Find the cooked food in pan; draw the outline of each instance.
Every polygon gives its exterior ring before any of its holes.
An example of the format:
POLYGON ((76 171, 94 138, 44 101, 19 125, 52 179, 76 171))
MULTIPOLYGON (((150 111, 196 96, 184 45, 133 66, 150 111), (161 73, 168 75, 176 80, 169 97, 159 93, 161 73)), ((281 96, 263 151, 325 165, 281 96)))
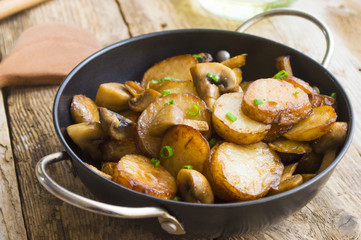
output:
POLYGON ((275 63, 278 70, 274 75, 245 82, 242 78, 242 69, 246 63, 246 53, 216 62, 209 53, 175 55, 157 63, 145 72, 141 81, 110 82, 101 84, 94 100, 82 95, 75 95, 70 106, 70 111, 74 124, 67 127, 68 135, 93 163, 90 168, 104 177, 130 189, 157 197, 197 203, 213 203, 247 201, 284 192, 306 182, 328 166, 335 157, 337 149, 346 140, 347 122, 337 122, 337 105, 335 93, 321 94, 318 89, 311 86, 304 80, 294 77, 289 56, 280 56, 275 63))

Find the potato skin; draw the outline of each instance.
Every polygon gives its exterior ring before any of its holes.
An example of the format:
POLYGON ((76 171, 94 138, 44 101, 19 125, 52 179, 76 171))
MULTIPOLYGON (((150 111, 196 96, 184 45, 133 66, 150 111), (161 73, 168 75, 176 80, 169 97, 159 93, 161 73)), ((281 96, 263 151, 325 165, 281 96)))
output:
POLYGON ((174 153, 172 157, 164 159, 160 157, 161 163, 173 176, 177 176, 178 172, 185 165, 192 165, 194 170, 201 172, 203 172, 204 164, 208 159, 210 155, 210 150, 208 142, 200 133, 200 132, 191 127, 184 125, 175 125, 167 131, 163 138, 161 146, 169 146, 173 149, 174 153))
POLYGON ((307 117, 312 110, 308 95, 301 89, 286 81, 270 78, 266 79, 260 79, 255 81, 250 84, 244 94, 242 105, 242 110, 249 118, 268 124, 277 123, 281 125, 291 125, 307 117), (263 104, 256 105, 254 101, 256 99, 263 99, 263 104))
POLYGON ((231 201, 241 201, 257 199, 267 194, 270 189, 275 187, 279 184, 284 167, 276 153, 268 148, 267 144, 261 142, 248 145, 238 145, 233 143, 223 142, 216 150, 212 158, 210 169, 212 176, 212 181, 210 182, 216 196, 224 200, 231 201))
POLYGON ((136 129, 137 129, 136 139, 139 150, 144 154, 148 156, 154 157, 158 157, 162 141, 162 137, 154 137, 149 134, 150 130, 149 128, 150 124, 153 120, 156 115, 164 106, 164 104, 168 103, 170 100, 174 100, 179 107, 183 109, 184 118, 189 119, 206 121, 210 127, 208 131, 202 132, 202 134, 207 140, 211 135, 211 114, 209 110, 203 101, 199 98, 191 94, 171 94, 161 98, 151 104, 145 109, 141 115, 138 120, 136 129), (191 116, 188 112, 189 108, 194 104, 197 104, 199 107, 199 114, 196 116, 191 116))
POLYGON ((162 166, 160 164, 157 168, 152 164, 150 159, 144 156, 140 155, 131 154, 125 156, 121 158, 116 167, 113 174, 113 181, 123 186, 133 190, 153 196, 166 199, 173 199, 177 192, 177 187, 175 178, 162 166))
POLYGON ((325 105, 326 106, 321 106, 313 109, 313 111, 311 115, 305 119, 302 120, 293 126, 288 132, 284 134, 284 138, 285 137, 291 140, 302 141, 311 141, 316 139, 326 134, 330 129, 337 118, 337 115, 333 107, 325 105))
POLYGON ((215 103, 214 108, 214 112, 212 115, 212 120, 214 128, 218 135, 224 138, 225 140, 239 144, 248 144, 255 143, 261 141, 265 137, 271 126, 251 119, 242 112, 241 108, 243 96, 243 92, 233 93, 223 94, 215 103), (233 122, 229 120, 225 115, 230 112, 237 117, 237 120, 233 122))

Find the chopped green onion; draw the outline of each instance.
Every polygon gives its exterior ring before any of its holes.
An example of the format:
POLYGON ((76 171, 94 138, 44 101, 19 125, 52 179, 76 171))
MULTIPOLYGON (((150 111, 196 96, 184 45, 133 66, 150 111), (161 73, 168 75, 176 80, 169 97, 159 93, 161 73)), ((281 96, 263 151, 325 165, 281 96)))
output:
POLYGON ((189 108, 188 113, 193 116, 197 116, 198 115, 200 110, 198 105, 196 104, 194 104, 189 108))
POLYGON ((209 74, 208 72, 207 77, 211 79, 215 82, 218 83, 220 79, 221 78, 217 75, 210 73, 209 74))
POLYGON ((172 99, 173 100, 171 100, 168 102, 163 105, 165 106, 173 104, 175 105, 176 103, 176 101, 172 99))
POLYGON ((229 120, 233 122, 237 120, 237 117, 230 112, 229 111, 226 115, 226 116, 229 120))
POLYGON ((333 94, 332 92, 330 96, 335 99, 336 99, 337 95, 336 91, 335 93, 334 91, 333 94))
POLYGON ((298 93, 299 95, 299 92, 297 91, 292 94, 296 96, 297 96, 298 93))
POLYGON ((289 76, 289 73, 284 70, 281 70, 281 71, 274 75, 273 78, 278 79, 280 79, 285 78, 289 76))
POLYGON ((211 149, 217 142, 217 139, 216 138, 212 138, 209 142, 209 145, 211 149))
POLYGON ((193 169, 193 166, 191 165, 185 165, 181 168, 184 169, 193 169))
POLYGON ((254 98, 254 103, 255 105, 259 105, 263 104, 263 100, 260 98, 256 98, 255 100, 254 98))
POLYGON ((192 56, 197 59, 198 63, 199 62, 203 60, 203 56, 198 54, 193 54, 192 56))
POLYGON ((163 92, 162 96, 166 96, 170 94, 170 90, 163 90, 163 92))
POLYGON ((172 147, 167 145, 165 146, 163 146, 160 151, 160 156, 164 159, 166 159, 172 157, 174 155, 174 151, 172 147))
POLYGON ((152 158, 151 161, 155 168, 157 168, 160 164, 160 160, 159 160, 156 158, 152 158))
POLYGON ((157 80, 152 80, 153 85, 154 84, 158 84, 164 81, 180 81, 182 80, 170 77, 164 77, 164 78, 157 80))
POLYGON ((181 197, 177 196, 175 196, 173 200, 178 201, 182 200, 181 199, 181 197))

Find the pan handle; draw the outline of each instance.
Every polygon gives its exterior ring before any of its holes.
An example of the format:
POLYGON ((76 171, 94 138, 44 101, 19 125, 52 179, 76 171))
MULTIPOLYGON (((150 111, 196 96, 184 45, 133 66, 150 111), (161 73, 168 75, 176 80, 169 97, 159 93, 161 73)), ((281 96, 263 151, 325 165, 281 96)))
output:
POLYGON ((326 40, 326 51, 323 59, 321 63, 324 67, 327 67, 329 63, 333 53, 334 47, 334 40, 332 35, 328 27, 321 20, 310 14, 302 11, 292 9, 284 8, 277 9, 273 9, 259 14, 255 16, 244 22, 241 26, 235 30, 239 32, 243 32, 251 26, 256 23, 264 19, 269 17, 281 15, 292 16, 297 16, 308 20, 315 24, 323 33, 326 40))
POLYGON ((103 203, 86 198, 67 190, 56 183, 47 173, 48 166, 56 162, 70 159, 69 155, 65 152, 58 152, 56 153, 50 154, 40 159, 36 166, 36 175, 41 184, 48 191, 58 198, 72 205, 88 211, 112 217, 133 219, 158 217, 159 222, 162 228, 167 232, 174 235, 181 235, 186 233, 182 225, 176 218, 172 216, 164 209, 157 207, 141 207, 137 208, 131 207, 124 207, 103 203))

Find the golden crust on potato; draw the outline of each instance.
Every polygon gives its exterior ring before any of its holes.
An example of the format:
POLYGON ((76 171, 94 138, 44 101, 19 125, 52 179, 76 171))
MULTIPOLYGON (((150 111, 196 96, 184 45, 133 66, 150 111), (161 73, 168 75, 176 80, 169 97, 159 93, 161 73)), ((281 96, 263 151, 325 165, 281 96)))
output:
POLYGON ((214 128, 218 135, 222 137, 226 140, 239 144, 248 144, 255 143, 261 141, 265 137, 271 126, 251 119, 242 112, 241 108, 243 96, 243 93, 239 92, 233 93, 224 94, 215 102, 213 115, 212 116, 212 120, 214 128), (226 114, 230 112, 237 118, 234 122, 227 118, 226 114))
MULTIPOLYGON (((149 135, 150 129, 150 125, 154 118, 157 114, 164 106, 166 104, 173 100, 177 106, 181 108, 183 112, 183 118, 186 119, 199 120, 206 121, 210 127, 211 127, 211 114, 209 110, 201 99, 191 94, 171 94, 161 98, 149 105, 143 112, 139 118, 137 124, 137 142, 138 146, 142 153, 154 157, 158 157, 161 145, 162 137, 157 137, 149 135), (188 111, 194 104, 198 105, 199 109, 199 114, 195 116, 190 115, 188 111)), ((207 138, 209 138, 211 134, 211 128, 209 130, 201 133, 207 138)))
POLYGON ((308 95, 301 89, 286 81, 270 78, 266 79, 260 79, 255 81, 250 84, 244 94, 242 105, 242 110, 244 114, 253 119, 267 124, 278 123, 281 125, 288 125, 296 123, 302 119, 306 118, 312 110, 308 95))
POLYGON ((156 167, 151 161, 150 159, 141 155, 130 154, 125 156, 121 158, 117 165, 113 175, 113 181, 122 185, 130 189, 153 196, 166 199, 173 199, 177 192, 177 187, 175 178, 162 166, 160 165, 156 167))
POLYGON ((333 123, 336 121, 337 115, 334 109, 330 106, 319 106, 321 107, 314 108, 312 114, 305 119, 301 121, 294 125, 288 132, 284 134, 284 138, 285 137, 291 140, 302 141, 311 141, 316 139, 326 134, 331 128, 333 123))
POLYGON ((232 143, 225 142, 219 146, 212 157, 210 169, 212 175, 212 179, 211 183, 215 193, 218 197, 224 200, 235 201, 240 201, 257 199, 267 194, 270 189, 276 187, 279 183, 284 168, 278 157, 274 151, 270 150, 266 144, 262 142, 248 145, 239 145, 232 143))

